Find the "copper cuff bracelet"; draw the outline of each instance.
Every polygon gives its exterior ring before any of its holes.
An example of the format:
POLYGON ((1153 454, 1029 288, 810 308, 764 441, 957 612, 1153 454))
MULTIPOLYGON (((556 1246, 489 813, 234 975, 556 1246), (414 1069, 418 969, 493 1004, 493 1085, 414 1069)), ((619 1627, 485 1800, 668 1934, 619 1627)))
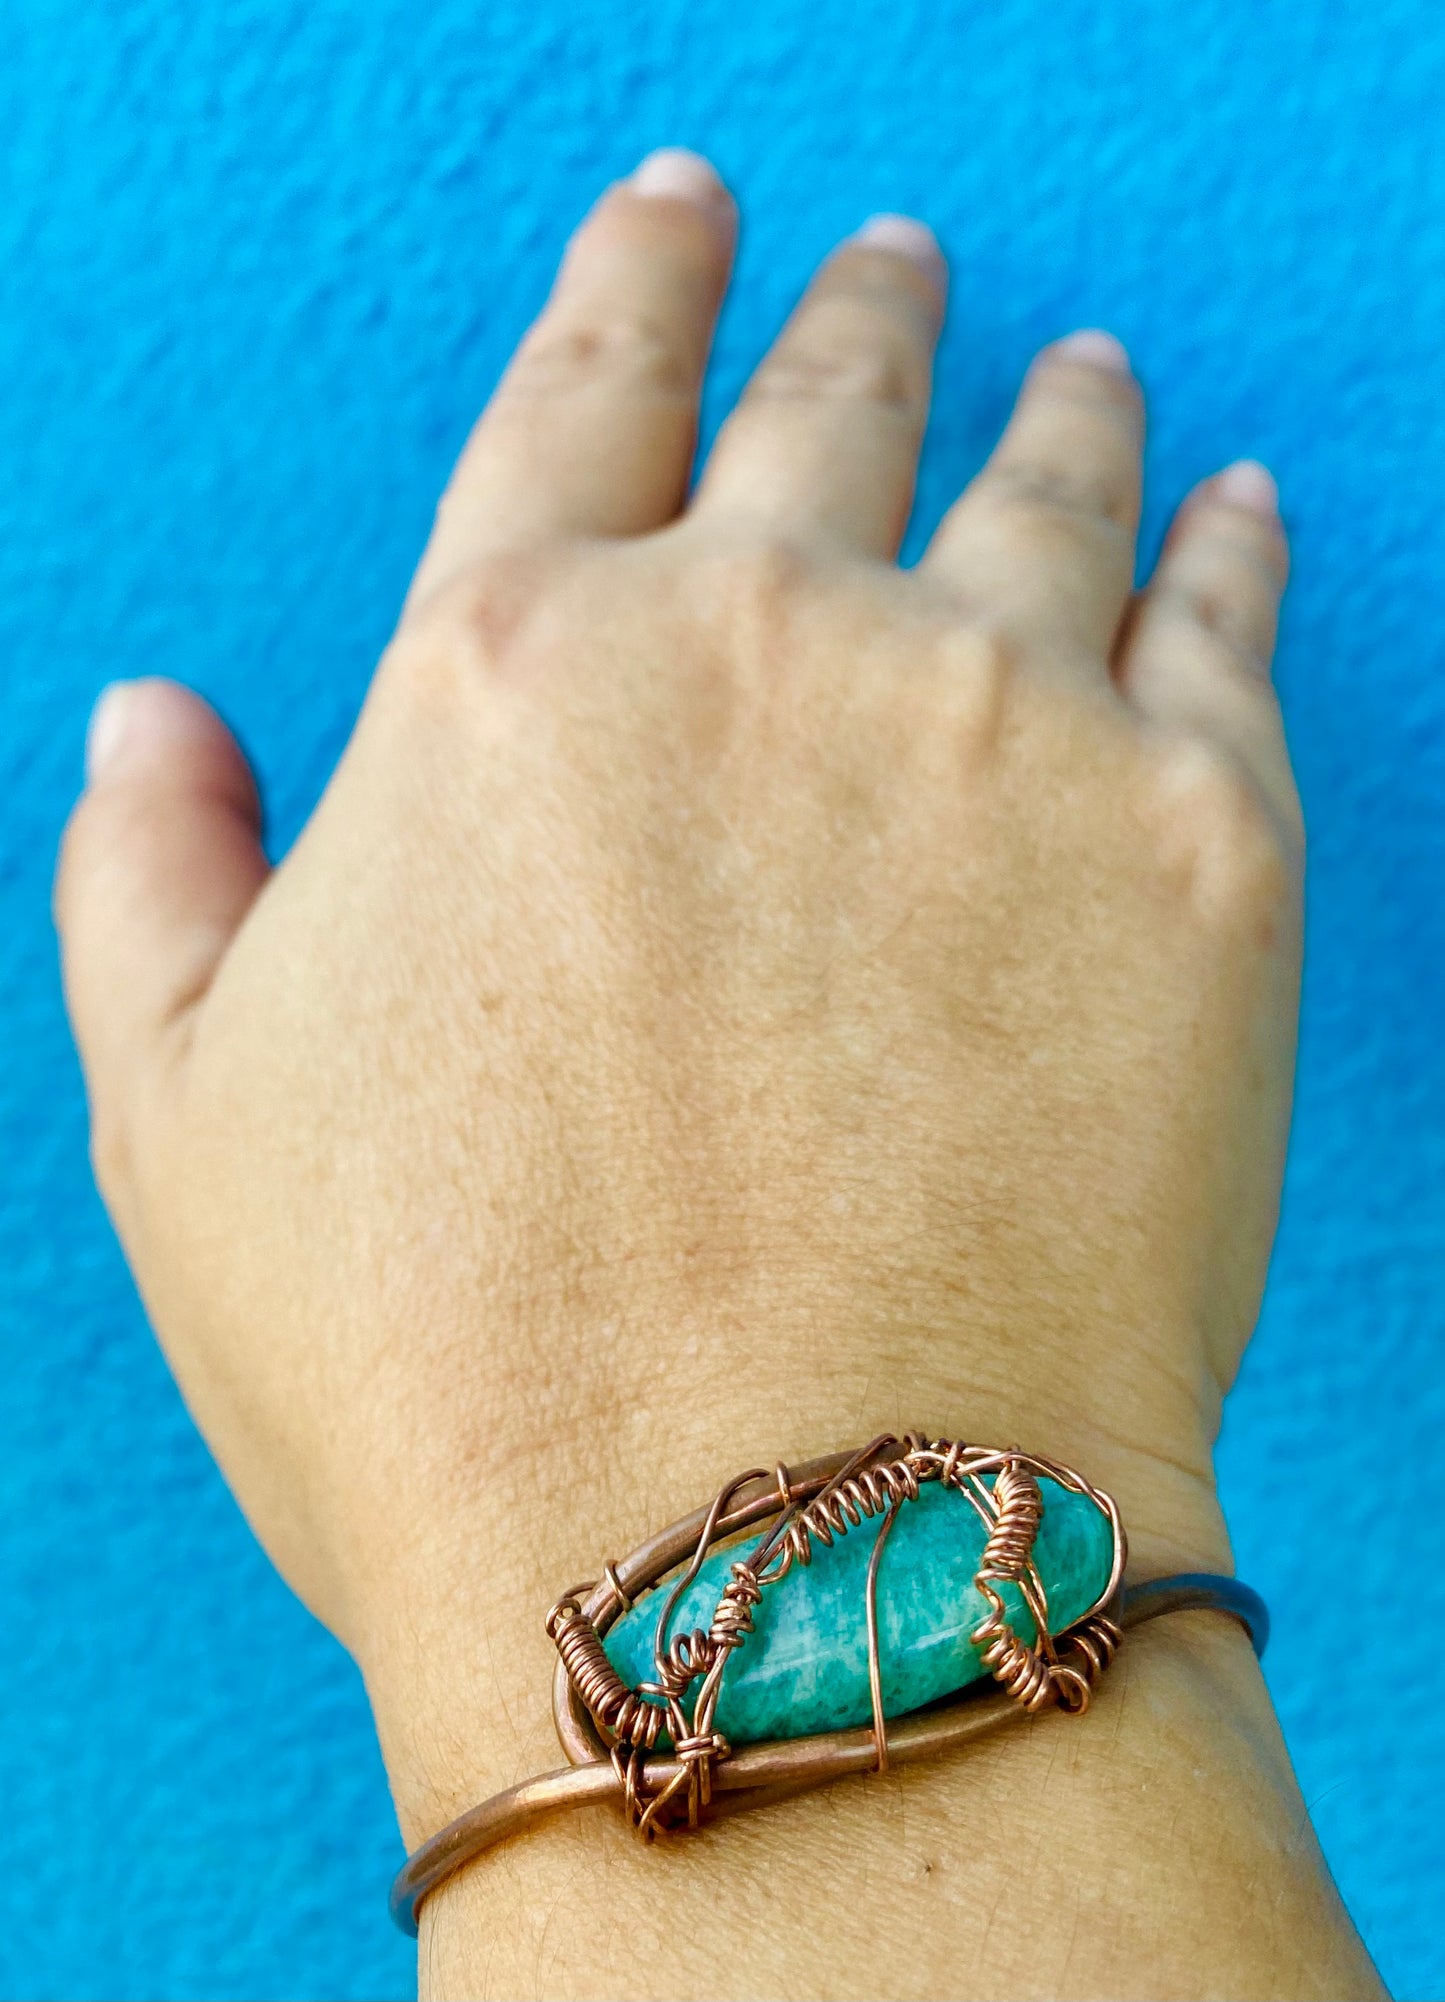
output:
MULTIPOLYGON (((1019 1450, 982 1448, 910 1434, 880 1437, 856 1452, 827 1455, 797 1468, 752 1469, 727 1483, 710 1504, 655 1535, 552 1606, 545 1625, 558 1653, 553 1716, 568 1765, 523 1781, 471 1809, 417 1848, 393 1883, 389 1908, 398 1927, 415 1937, 421 1902, 446 1878, 486 1850, 563 1807, 615 1799, 643 1840, 802 1793, 838 1778, 929 1758, 1049 1706, 1081 1714, 1127 1629, 1162 1613, 1202 1608, 1225 1612, 1243 1624, 1258 1655, 1267 1640, 1268 1616, 1259 1595, 1230 1577, 1199 1572, 1125 1585, 1126 1539, 1114 1501, 1065 1466, 1019 1450), (753 1664, 773 1636, 759 1633, 752 1656, 742 1655, 771 1587, 876 1518, 867 1558, 855 1545, 848 1563, 862 1575, 867 1687, 854 1632, 834 1649, 843 1713, 872 1719, 851 1727, 738 1743, 777 1700, 730 1679, 731 1738, 717 1727, 725 1670, 734 1658, 753 1664), (930 1630, 930 1670, 952 1693, 932 1695, 913 1669, 903 1715, 885 1715, 884 1679, 904 1672, 880 1647, 879 1563, 900 1513, 922 1498, 928 1507, 908 1511, 918 1538, 929 1536, 961 1578, 961 1625, 941 1649, 930 1630), (645 1612, 650 1672, 628 1683, 603 1641, 610 1629, 679 1565, 686 1567, 645 1612), (668 1636, 688 1593, 712 1610, 708 1623, 668 1636), (1050 1569, 1056 1598, 1084 1597, 1065 1623, 1050 1624, 1050 1569), (718 1545, 761 1525, 761 1540, 722 1551, 718 1545), (948 1492, 966 1505, 942 1520, 948 1492)), ((915 1574, 903 1574, 885 1611, 894 1628, 906 1618, 915 1574)), ((937 1629, 939 1580, 926 1624, 937 1629)), ((629 1645, 636 1654, 642 1629, 635 1620, 629 1645)))

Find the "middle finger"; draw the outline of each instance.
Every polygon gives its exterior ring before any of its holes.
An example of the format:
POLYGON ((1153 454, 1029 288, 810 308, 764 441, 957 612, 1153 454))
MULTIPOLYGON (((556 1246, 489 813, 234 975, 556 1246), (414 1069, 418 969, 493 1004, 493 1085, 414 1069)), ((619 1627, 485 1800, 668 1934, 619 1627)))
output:
POLYGON ((936 241, 927 227, 906 217, 877 216, 826 261, 718 436, 691 509, 700 518, 729 518, 869 557, 895 556, 909 515, 930 394, 932 361, 943 313, 947 271, 936 241))

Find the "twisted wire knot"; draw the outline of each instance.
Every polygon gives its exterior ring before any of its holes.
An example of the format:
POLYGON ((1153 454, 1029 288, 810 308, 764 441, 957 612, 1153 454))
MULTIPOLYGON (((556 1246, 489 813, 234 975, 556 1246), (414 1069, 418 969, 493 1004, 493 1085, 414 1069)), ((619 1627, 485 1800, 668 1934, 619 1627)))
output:
POLYGON ((698 1629, 674 1636, 660 1665, 657 1681, 643 1686, 650 1691, 671 1700, 680 1698, 695 1678, 708 1672, 716 1656, 716 1650, 711 1637, 705 1630, 698 1629))
POLYGON ((715 1649, 730 1651, 740 1646, 753 1629, 753 1610, 761 1601, 762 1587, 756 1574, 745 1561, 737 1561, 734 1565, 715 1612, 708 1638, 715 1649))
POLYGON ((680 1739, 675 1746, 677 1756, 684 1761, 697 1764, 705 1760, 726 1758, 731 1752, 730 1742, 716 1729, 709 1732, 680 1739))

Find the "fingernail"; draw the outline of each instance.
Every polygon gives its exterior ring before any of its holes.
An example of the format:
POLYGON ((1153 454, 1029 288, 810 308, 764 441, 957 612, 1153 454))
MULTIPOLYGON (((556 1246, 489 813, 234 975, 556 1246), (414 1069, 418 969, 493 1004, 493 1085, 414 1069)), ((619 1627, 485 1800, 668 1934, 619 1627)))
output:
POLYGON ((697 153, 684 148, 668 147, 655 150, 644 159, 631 175, 629 184, 633 192, 643 196, 682 200, 710 206, 726 196, 725 185, 710 161, 697 153))
POLYGON ((120 769, 171 758, 178 750, 212 739, 220 726, 209 706, 185 687, 159 677, 113 682, 103 689, 92 710, 86 734, 85 767, 88 783, 113 774, 120 769))
POLYGON ((905 256, 927 269, 937 272, 944 268, 946 260, 934 232, 922 221, 903 214, 883 213, 871 217, 853 234, 855 243, 905 256))
POLYGON ((1126 347, 1114 334, 1100 328, 1086 328, 1072 332, 1053 343, 1047 352, 1066 360, 1104 369, 1122 375, 1132 374, 1132 364, 1126 347))
POLYGON ((87 728, 85 751, 86 780, 93 780, 114 764, 123 750, 132 706, 133 684, 115 681, 103 689, 92 710, 87 728))
POLYGON ((1270 519, 1279 515, 1279 485, 1269 469, 1256 459, 1241 459, 1228 466, 1216 475, 1212 483, 1215 497, 1231 505, 1243 508, 1270 519))

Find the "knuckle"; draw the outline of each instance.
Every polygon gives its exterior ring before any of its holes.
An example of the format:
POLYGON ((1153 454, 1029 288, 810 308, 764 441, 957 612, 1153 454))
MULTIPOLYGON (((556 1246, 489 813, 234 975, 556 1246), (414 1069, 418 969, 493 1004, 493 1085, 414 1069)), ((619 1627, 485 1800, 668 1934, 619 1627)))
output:
POLYGON ((916 359, 893 342, 873 340, 824 340, 801 336, 784 342, 762 363, 754 380, 753 390, 762 400, 857 403, 916 419, 927 397, 916 359))
POLYGON ((483 683, 516 680, 528 629, 564 570, 565 558, 560 546, 531 545, 492 551, 474 558, 431 589, 408 611, 384 658, 383 667, 388 679, 399 679, 414 694, 447 702, 483 683))
POLYGON ((1097 537, 1101 524, 1125 532, 1130 520, 1131 501, 1123 483, 1103 469, 1034 457, 1006 461, 986 467, 979 480, 980 489, 989 504, 1001 513, 1014 533, 1053 540, 1062 535, 1097 537))
POLYGON ((504 395, 526 397, 564 393, 602 382, 614 387, 618 382, 667 397, 692 393, 696 372, 692 358, 672 327, 636 308, 619 307, 561 318, 545 316, 522 343, 506 376, 504 395))
POLYGON ((763 615, 788 608, 802 595, 814 570, 814 561, 802 546, 779 536, 750 536, 745 539, 714 544, 692 559, 708 602, 723 606, 735 606, 763 615))
POLYGON ((1023 683, 1020 645, 1004 631, 980 621, 963 624, 941 637, 936 656, 935 705, 943 710, 952 754, 965 765, 976 765, 997 746, 1007 716, 1023 683))
POLYGON ((173 1220, 194 1172, 194 1157, 178 1131, 172 1089, 174 1071, 163 1062, 130 1070, 122 1079, 111 1078, 104 1090, 91 1089, 88 1149, 92 1176, 113 1221, 127 1243, 132 1245, 142 1226, 149 1237, 173 1220))
POLYGON ((1183 858, 1191 878, 1197 903, 1206 915, 1228 922, 1253 922, 1276 915, 1297 903, 1300 889, 1300 856, 1262 792, 1243 766, 1224 750, 1196 742, 1172 744, 1159 754, 1155 775, 1155 797, 1167 833, 1161 853, 1167 858, 1183 858))
POLYGON ((773 684, 793 656, 814 598, 816 560, 805 548, 782 537, 748 535, 744 539, 712 542, 692 558, 687 575, 688 594, 694 615, 723 642, 717 657, 729 661, 732 678, 741 683, 773 684))
POLYGON ((1218 581, 1209 582, 1177 576, 1165 576, 1151 587, 1152 608, 1167 622, 1189 628, 1194 634, 1203 636, 1224 667, 1245 672, 1251 681, 1265 687, 1270 651, 1258 618, 1241 601, 1240 594, 1218 581))

